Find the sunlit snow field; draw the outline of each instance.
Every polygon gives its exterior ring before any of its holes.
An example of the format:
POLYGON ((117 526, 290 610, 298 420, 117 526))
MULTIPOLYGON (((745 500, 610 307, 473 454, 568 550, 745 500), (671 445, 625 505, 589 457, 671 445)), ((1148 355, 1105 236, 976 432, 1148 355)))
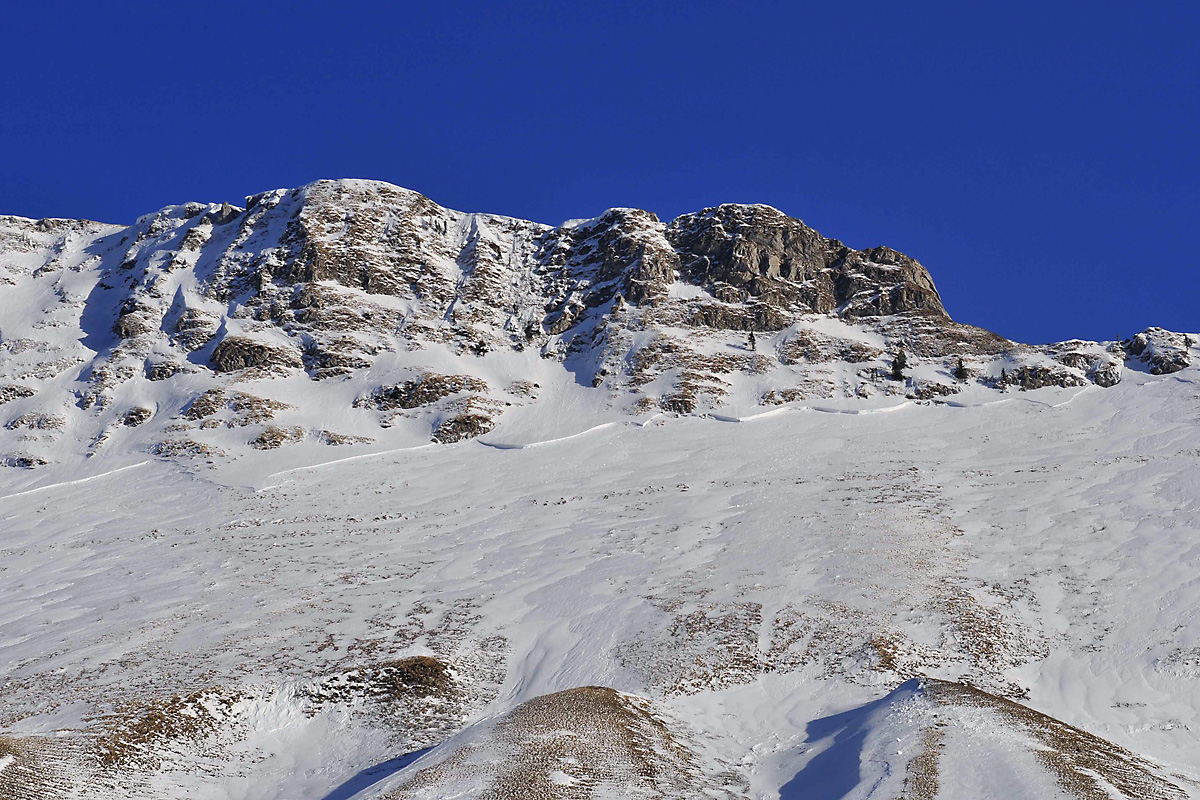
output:
MULTIPOLYGON (((507 440, 504 426, 478 441, 379 454, 274 474, 265 455, 256 476, 243 469, 186 471, 165 462, 131 462, 120 471, 13 489, 0 498, 0 715, 8 735, 84 728, 92 714, 120 703, 204 686, 273 685, 368 660, 437 651, 495 697, 470 713, 473 721, 553 691, 595 684, 653 698, 690 731, 708 764, 741 775, 754 797, 826 797, 888 772, 888 758, 865 758, 863 740, 837 735, 860 709, 915 675, 960 680, 1003 695, 1154 759, 1196 793, 1200 761, 1200 369, 1159 377, 1130 373, 1115 389, 1046 389, 964 407, 907 404, 887 412, 845 414, 798 407, 748 420, 664 417, 550 431, 539 446, 530 423, 507 440)), ((193 797, 340 798, 375 796, 407 774, 381 739, 358 727, 282 713, 243 744, 259 753, 253 772, 219 780, 189 779, 193 797), (346 782, 383 761, 391 768, 346 782)), ((970 797, 989 771, 1019 768, 966 756, 942 782, 970 797)))

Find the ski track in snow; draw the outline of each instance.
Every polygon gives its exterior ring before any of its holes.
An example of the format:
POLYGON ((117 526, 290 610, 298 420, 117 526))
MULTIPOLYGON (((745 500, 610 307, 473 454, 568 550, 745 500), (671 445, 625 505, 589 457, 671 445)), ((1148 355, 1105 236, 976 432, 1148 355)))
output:
POLYGON ((75 486, 95 481, 149 464, 152 462, 147 460, 87 477, 49 484, 18 492, 0 497, 0 501, 26 496, 64 487, 75 486))
MULTIPOLYGON (((324 469, 338 465, 365 460, 384 457, 400 453, 421 451, 437 446, 433 443, 411 447, 396 448, 346 457, 292 468, 269 474, 263 480, 267 480, 285 475, 293 474, 324 469)), ((261 492, 276 488, 283 484, 273 484, 255 490, 261 492)))
POLYGON ((612 422, 606 422, 589 428, 578 433, 560 437, 525 443, 505 443, 486 441, 481 438, 475 440, 480 444, 487 447, 500 450, 521 450, 573 440, 598 431, 614 427, 618 423, 612 422))

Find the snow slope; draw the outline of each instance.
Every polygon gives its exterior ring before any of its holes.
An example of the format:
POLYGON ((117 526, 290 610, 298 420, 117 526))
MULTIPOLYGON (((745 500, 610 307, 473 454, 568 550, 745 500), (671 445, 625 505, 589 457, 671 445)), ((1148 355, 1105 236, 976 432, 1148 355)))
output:
MULTIPOLYGON (((246 207, 193 203, 166 207, 126 227, 71 220, 0 217, 0 468, 33 469, 41 476, 8 475, 17 487, 69 477, 99 456, 109 469, 153 456, 199 464, 243 459, 247 450, 277 450, 279 469, 330 460, 330 446, 350 455, 479 437, 504 418, 511 443, 570 435, 614 419, 665 412, 748 416, 778 405, 816 400, 886 403, 897 397, 977 402, 972 395, 1060 386, 1113 386, 1127 367, 1166 375, 1190 365, 1191 343, 1181 335, 1152 328, 1121 343, 1065 342, 1033 348, 949 319, 924 266, 888 248, 854 251, 770 207, 725 205, 663 223, 647 211, 616 208, 593 220, 557 228, 505 217, 448 210, 414 192, 379 182, 342 179, 247 197, 246 207), (902 350, 909 365, 900 381, 889 378, 891 363, 902 350)), ((262 470, 247 465, 247 481, 262 470)))
MULTIPOLYGON (((538 447, 499 449, 475 442, 390 453, 297 471, 261 491, 223 484, 220 471, 190 474, 161 461, 0 500, 5 533, 3 570, 4 722, 7 737, 93 730, 97 713, 215 685, 287 706, 281 686, 416 654, 441 657, 461 674, 463 717, 444 731, 556 691, 597 684, 650 699, 677 726, 706 774, 726 773, 734 796, 840 797, 795 785, 817 763, 824 784, 870 797, 870 736, 839 739, 822 720, 869 705, 915 675, 955 680, 1010 698, 1138 754, 1182 791, 1196 794, 1200 583, 1196 583, 1200 445, 1196 367, 1167 377, 1133 374, 1114 389, 1048 389, 974 407, 908 405, 886 414, 831 414, 802 409, 733 425, 709 418, 660 418, 646 425, 618 424, 538 447)), ((195 797, 326 797, 360 771, 429 745, 361 699, 330 712, 237 710, 241 722, 213 734, 206 746, 224 754, 198 778, 188 748, 154 779, 169 797, 188 787, 195 797)), ((1012 796, 1011 780, 1035 797, 1059 783, 1019 732, 981 745, 1007 782, 989 785, 979 754, 951 735, 939 767, 946 796, 1012 796)), ((420 761, 388 779, 400 782, 420 761)))
MULTIPOLYGON (((691 302, 758 314, 768 295, 734 301, 718 254, 680 267, 655 302, 544 308, 546 274, 522 261, 536 237, 573 235, 621 254, 628 238, 645 245, 668 228, 625 209, 603 236, 597 219, 562 229, 439 209, 413 193, 356 181, 304 190, 365 195, 351 215, 268 192, 247 210, 178 206, 126 228, 68 221, 9 221, 0 248, 0 440, 13 465, 0 470, 0 799, 171 797, 340 800, 392 797, 1108 798, 1200 796, 1200 374, 1194 337, 1153 329, 1124 342, 1020 346, 920 309, 881 316, 800 310, 749 336, 723 318, 696 323, 691 302), (381 255, 367 286, 397 277, 407 222, 395 209, 415 208, 456 254, 436 263, 452 305, 475 303, 471 336, 443 335, 409 297, 347 286, 333 253, 370 210, 386 237, 351 242, 381 255), (289 214, 323 230, 326 255, 296 262, 333 272, 287 279, 282 255, 270 287, 216 301, 210 277, 242 261, 153 243, 204 225, 214 237, 257 207, 263 221, 229 233, 219 253, 250 253, 252 236, 286 249, 289 214), (332 322, 255 313, 275 290, 307 296, 318 285, 430 328, 355 330, 371 358, 328 375, 332 322), (535 343, 507 330, 484 290, 469 300, 470 268, 507 263, 520 315, 542 309, 535 343), (238 336, 303 353, 299 361, 223 368, 258 351, 217 347, 238 336), (187 351, 187 307, 216 337, 187 351), (910 354, 904 382, 883 377, 898 345, 910 354), (489 417, 456 441, 438 433, 472 415, 489 417), (132 243, 137 248, 132 295, 117 284, 132 243), (163 313, 154 329, 123 338, 136 322, 163 313), (567 307, 574 324, 550 334, 567 307)), ((851 264, 849 303, 883 303, 862 276, 915 269, 897 253, 874 251, 851 264)), ((721 208, 690 220, 680 236, 716 217, 778 215, 767 207, 721 208)), ((659 274, 641 264, 608 279, 659 274)))

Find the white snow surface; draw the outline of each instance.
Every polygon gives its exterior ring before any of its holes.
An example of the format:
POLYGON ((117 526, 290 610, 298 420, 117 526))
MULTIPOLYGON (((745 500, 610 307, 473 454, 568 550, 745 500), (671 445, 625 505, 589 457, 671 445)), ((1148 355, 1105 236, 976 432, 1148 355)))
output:
MULTIPOLYGON (((1135 751, 1180 777, 1200 779, 1200 545, 1200 439, 1196 367, 1166 377, 1131 374, 1114 389, 1043 390, 981 405, 901 406, 886 414, 829 414, 801 407, 731 425, 710 417, 580 422, 567 438, 563 419, 549 423, 540 439, 533 419, 456 446, 396 449, 280 472, 260 453, 214 471, 188 472, 161 460, 65 473, 40 486, 8 480, 1 499, 0 636, 6 735, 87 729, 89 716, 128 696, 157 696, 206 685, 267 686, 340 669, 367 645, 387 658, 429 651, 419 636, 399 647, 397 630, 457 605, 473 609, 464 637, 501 636, 506 648, 500 691, 463 724, 559 689, 598 684, 653 698, 696 731, 696 747, 715 763, 734 765, 754 797, 843 796, 796 789, 794 779, 825 747, 840 747, 823 780, 847 787, 845 770, 887 726, 869 723, 860 747, 821 741, 819 720, 862 708, 914 674, 967 680, 986 689, 1022 691, 1026 705, 1135 751), (773 622, 801 616, 828 621, 837 630, 806 658, 773 622), (998 626, 984 652, 956 617, 967 603, 998 626), (732 622, 729 626, 697 624, 686 639, 672 631, 681 614, 732 622), (881 635, 897 639, 894 665, 883 665, 868 642, 881 635)), ((257 750, 249 776, 172 779, 198 797, 325 798, 360 771, 398 757, 372 729, 322 717, 307 721, 279 706, 241 747, 257 750)), ((952 738, 942 761, 945 796, 1014 796, 986 772, 1028 771, 1034 797, 1054 781, 1022 748, 955 753, 970 742, 952 738)), ((865 762, 852 797, 889 796, 884 791, 865 762)))

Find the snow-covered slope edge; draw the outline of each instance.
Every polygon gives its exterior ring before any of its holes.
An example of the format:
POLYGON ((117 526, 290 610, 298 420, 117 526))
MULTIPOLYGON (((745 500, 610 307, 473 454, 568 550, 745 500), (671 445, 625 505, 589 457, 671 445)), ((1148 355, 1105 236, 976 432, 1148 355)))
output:
POLYGON ((1115 384, 1128 366, 1164 375, 1190 364, 1192 339, 1155 328, 1121 343, 1066 342, 1042 347, 1024 346, 949 319, 928 273, 918 262, 885 247, 856 252, 769 207, 726 205, 663 223, 647 212, 623 208, 557 228, 504 217, 448 211, 416 193, 380 182, 342 180, 255 195, 241 208, 193 203, 161 209, 126 228, 79 221, 0 218, 0 465, 51 469, 48 477, 10 478, 23 487, 105 470, 83 463, 98 456, 117 467, 150 456, 225 466, 249 458, 232 476, 320 462, 350 454, 457 441, 500 428, 499 441, 528 443, 528 429, 565 436, 622 416, 711 411, 745 417, 764 406, 834 400, 855 405, 886 397, 974 402, 993 392, 1115 384), (910 366, 892 373, 901 350, 910 366))

